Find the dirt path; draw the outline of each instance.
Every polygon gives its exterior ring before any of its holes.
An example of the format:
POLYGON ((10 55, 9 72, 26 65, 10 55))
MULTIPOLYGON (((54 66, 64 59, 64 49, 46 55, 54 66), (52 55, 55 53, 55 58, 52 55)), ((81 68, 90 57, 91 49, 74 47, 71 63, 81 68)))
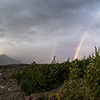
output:
POLYGON ((12 65, 4 67, 1 68, 0 66, 0 100, 26 100, 27 96, 26 98, 23 93, 20 91, 20 87, 17 83, 16 80, 12 79, 11 80, 10 73, 14 70, 18 71, 17 70, 21 67, 24 67, 26 65, 12 65))

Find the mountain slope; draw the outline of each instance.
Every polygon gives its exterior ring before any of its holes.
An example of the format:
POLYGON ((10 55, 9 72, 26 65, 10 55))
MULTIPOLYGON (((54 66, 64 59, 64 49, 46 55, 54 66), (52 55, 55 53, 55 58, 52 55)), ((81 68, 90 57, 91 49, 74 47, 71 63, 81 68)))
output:
POLYGON ((13 59, 4 54, 3 54, 1 55, 0 56, 0 65, 15 64, 20 64, 21 62, 13 59))

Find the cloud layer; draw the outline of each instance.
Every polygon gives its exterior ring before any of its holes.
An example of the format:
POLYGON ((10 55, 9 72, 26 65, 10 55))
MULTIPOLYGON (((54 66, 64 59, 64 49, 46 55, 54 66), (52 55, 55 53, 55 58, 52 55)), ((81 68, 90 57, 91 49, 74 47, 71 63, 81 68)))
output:
POLYGON ((56 53, 57 57, 57 60, 61 62, 65 60, 69 57, 73 57, 78 44, 81 38, 87 29, 91 24, 93 21, 93 23, 83 44, 78 57, 82 57, 85 53, 87 55, 91 53, 92 53, 94 45, 95 45, 99 46, 100 38, 99 32, 100 32, 99 28, 100 26, 100 14, 99 16, 100 8, 100 4, 99 0, 11 0, 3 1, 5 0, 0 0, 0 48, 1 46, 0 52, 2 53, 6 53, 11 56, 21 60, 21 61, 26 62, 31 62, 34 60, 39 63, 47 63, 51 62, 52 58, 56 53))

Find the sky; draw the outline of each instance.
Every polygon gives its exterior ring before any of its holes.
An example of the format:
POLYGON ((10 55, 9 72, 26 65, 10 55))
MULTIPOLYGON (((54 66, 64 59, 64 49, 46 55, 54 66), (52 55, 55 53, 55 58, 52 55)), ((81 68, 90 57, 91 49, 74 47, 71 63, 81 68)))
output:
POLYGON ((54 55, 56 55, 56 58, 57 62, 61 62, 66 61, 69 56, 72 60, 74 56, 78 45, 80 43, 81 39, 87 30, 87 34, 84 39, 80 49, 77 57, 81 59, 84 55, 87 56, 95 51, 94 50, 94 46, 100 47, 100 0, 0 0, 0 54, 4 53, 11 57, 21 61, 22 62, 32 63, 34 61, 38 63, 50 63, 52 60, 54 55))

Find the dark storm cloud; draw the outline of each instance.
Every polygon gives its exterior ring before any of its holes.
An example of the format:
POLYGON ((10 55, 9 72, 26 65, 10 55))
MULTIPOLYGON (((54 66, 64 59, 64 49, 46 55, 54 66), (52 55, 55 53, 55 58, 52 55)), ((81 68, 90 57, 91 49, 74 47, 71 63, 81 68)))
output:
MULTIPOLYGON (((79 17, 83 17, 84 13, 84 10, 83 13, 80 11, 83 9, 81 9, 84 5, 89 5, 87 4, 91 2, 88 0, 87 2, 83 0, 84 1, 80 0, 49 0, 20 0, 14 1, 16 0, 11 1, 11 0, 6 1, 8 2, 1 2, 1 15, 3 16, 5 23, 6 21, 6 26, 8 29, 8 30, 13 32, 13 34, 15 33, 19 34, 17 33, 21 34, 22 32, 25 33, 29 30, 31 26, 39 25, 43 26, 46 23, 50 23, 49 20, 54 19, 54 22, 56 18, 61 18, 58 20, 63 20, 66 16, 66 20, 67 24, 72 24, 76 19, 79 23, 81 21, 78 21, 79 17)), ((87 6, 85 6, 86 7, 85 11, 86 9, 87 11, 87 6)), ((85 16, 84 17, 85 19, 85 16)))
MULTIPOLYGON (((70 18, 73 18, 73 20, 75 16, 79 17, 76 15, 80 13, 77 11, 79 7, 80 7, 86 3, 78 0, 73 1, 75 0, 70 1, 68 0, 54 0, 56 1, 52 0, 22 0, 18 1, 12 0, 14 1, 8 0, 7 2, 3 2, 2 0, 1 5, 1 12, 0 12, 2 16, 0 17, 3 17, 3 21, 5 21, 6 25, 5 25, 9 31, 13 33, 12 35, 17 34, 15 33, 20 34, 28 32, 31 26, 40 25, 43 27, 44 24, 46 23, 50 23, 49 20, 54 19, 54 22, 56 18, 61 18, 58 20, 63 20, 64 17, 68 18, 66 20, 67 24, 69 24, 73 23, 70 18), (70 22, 69 20, 70 19, 70 22)), ((56 23, 55 25, 57 26, 56 23)))

